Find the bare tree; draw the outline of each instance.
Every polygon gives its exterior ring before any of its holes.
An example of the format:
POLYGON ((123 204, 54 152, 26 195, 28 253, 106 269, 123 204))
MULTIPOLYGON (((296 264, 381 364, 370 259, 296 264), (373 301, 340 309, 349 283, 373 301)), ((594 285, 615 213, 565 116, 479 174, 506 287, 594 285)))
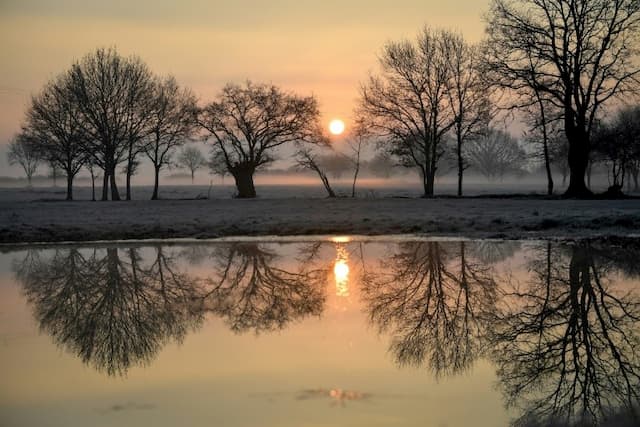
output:
POLYGON ((331 186, 325 170, 321 164, 319 159, 319 155, 312 150, 311 147, 301 147, 295 155, 297 165, 299 168, 306 169, 316 172, 320 178, 324 187, 328 194, 328 197, 333 198, 337 197, 331 186))
POLYGON ((319 122, 320 115, 317 101, 313 96, 303 97, 285 92, 275 86, 248 82, 244 85, 229 84, 224 87, 217 100, 203 108, 199 117, 200 125, 209 132, 213 146, 214 156, 224 162, 230 174, 234 177, 239 198, 256 197, 253 177, 256 170, 273 161, 278 147, 293 143, 316 143, 322 140, 322 131, 319 122))
POLYGON ((40 154, 34 147, 30 140, 31 139, 22 133, 14 137, 9 146, 7 157, 9 165, 18 165, 22 168, 26 175, 29 188, 32 184, 32 178, 41 160, 40 154))
POLYGON ((206 159, 202 153, 197 147, 193 146, 185 146, 181 151, 178 157, 177 162, 177 166, 190 170, 192 183, 194 182, 195 172, 199 169, 207 165, 206 159))
MULTIPOLYGON (((535 103, 525 108, 525 112, 530 129, 527 134, 527 141, 541 148, 534 152, 535 157, 542 159, 544 166, 547 179, 547 194, 552 196, 554 189, 554 183, 552 171, 552 166, 554 150, 552 146, 554 142, 558 143, 558 141, 564 138, 564 134, 560 135, 561 130, 559 125, 561 118, 556 114, 552 114, 556 109, 547 101, 542 96, 539 91, 534 89, 535 103)), ((566 161, 566 155, 565 158, 560 160, 566 161)), ((559 152, 556 148, 555 153, 559 152)))
POLYGON ((371 75, 367 83, 362 86, 357 114, 360 121, 379 137, 389 153, 399 158, 403 166, 416 168, 421 175, 425 197, 433 197, 435 176, 438 162, 443 153, 441 146, 443 136, 455 125, 455 118, 451 110, 446 104, 448 100, 447 87, 450 72, 441 40, 449 34, 425 27, 414 42, 407 40, 389 43, 385 46, 379 61, 380 71, 379 75, 371 75))
POLYGON ((68 75, 63 74, 47 84, 40 93, 32 98, 26 114, 26 120, 23 130, 28 136, 34 147, 50 164, 55 186, 58 171, 62 169, 67 179, 67 187, 66 200, 73 200, 73 180, 84 164, 86 159, 86 155, 83 143, 83 134, 81 124, 82 119, 81 114, 69 91, 69 80, 68 75))
POLYGON ((120 200, 116 182, 116 166, 125 159, 131 166, 137 153, 134 147, 144 135, 143 129, 148 119, 148 103, 151 84, 151 75, 146 65, 137 57, 123 57, 113 49, 100 48, 89 54, 73 65, 69 73, 70 89, 74 101, 82 114, 82 127, 85 134, 84 142, 88 153, 94 158, 95 164, 104 170, 102 200, 108 200, 108 190, 110 185, 112 200, 120 200))
POLYGON ((92 201, 96 201, 95 192, 95 180, 97 176, 96 172, 97 172, 95 161, 92 156, 88 156, 85 163, 85 167, 89 172, 91 181, 92 189, 92 201))
POLYGON ((481 75, 480 65, 480 55, 477 47, 466 43, 461 34, 449 33, 442 33, 441 38, 442 47, 449 72, 447 87, 448 103, 454 117, 454 125, 452 129, 455 137, 458 177, 458 184, 457 195, 462 197, 463 175, 468 165, 465 161, 463 153, 463 144, 468 141, 485 133, 491 119, 492 111, 489 93, 489 89, 481 75))
POLYGON ((516 92, 533 87, 562 111, 565 133, 569 143, 568 162, 570 169, 570 182, 564 196, 581 197, 592 194, 585 184, 585 175, 591 149, 591 134, 599 109, 614 97, 637 88, 640 69, 634 60, 640 28, 640 1, 630 0, 493 0, 488 18, 486 52, 487 65, 493 81, 516 92))
MULTIPOLYGON (((176 148, 182 146, 195 132, 195 123, 196 101, 194 96, 189 89, 180 89, 178 84, 174 77, 171 76, 155 82, 152 104, 152 113, 149 127, 150 141, 145 146, 145 152, 154 165, 154 188, 151 200, 158 200, 159 175, 162 167, 170 164, 172 155, 176 148)), ((194 176, 194 170, 192 170, 192 183, 194 176)))
POLYGON ((518 173, 522 171, 526 161, 526 154, 519 144, 517 140, 504 131, 494 129, 490 129, 485 136, 473 141, 468 148, 468 153, 471 165, 489 180, 502 179, 506 173, 511 172, 518 173))

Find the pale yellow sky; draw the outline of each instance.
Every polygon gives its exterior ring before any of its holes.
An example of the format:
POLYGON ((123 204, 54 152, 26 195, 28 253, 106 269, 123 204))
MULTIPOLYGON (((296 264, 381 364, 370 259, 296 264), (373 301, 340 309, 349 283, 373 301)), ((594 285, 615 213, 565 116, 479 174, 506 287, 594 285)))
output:
POLYGON ((445 2, 438 0, 356 0, 352 1, 318 0, 246 0, 224 1, 189 0, 172 2, 166 0, 110 1, 79 0, 0 0, 0 168, 7 169, 4 147, 11 136, 18 130, 30 95, 37 92, 46 81, 69 67, 73 61, 99 46, 115 46, 123 54, 137 53, 158 74, 173 73, 182 84, 191 87, 203 102, 211 100, 225 82, 249 80, 271 82, 303 94, 315 94, 320 102, 325 121, 333 117, 349 118, 358 92, 359 83, 376 64, 376 56, 386 41, 415 35, 423 24, 460 30, 470 41, 479 41, 483 34, 482 16, 490 0, 461 0, 445 2))

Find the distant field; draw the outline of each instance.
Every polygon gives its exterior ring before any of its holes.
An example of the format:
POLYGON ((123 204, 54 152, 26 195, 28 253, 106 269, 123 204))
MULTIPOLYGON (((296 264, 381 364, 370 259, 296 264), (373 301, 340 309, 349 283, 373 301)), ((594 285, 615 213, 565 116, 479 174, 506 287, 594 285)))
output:
MULTIPOLYGON (((423 194, 417 180, 397 180, 389 181, 368 179, 361 182, 357 188, 357 198, 419 197, 423 194)), ((470 182, 464 185, 464 194, 468 196, 514 194, 545 194, 547 185, 543 182, 530 181, 498 182, 470 182)), ((225 185, 216 184, 212 186, 206 185, 165 185, 160 187, 160 197, 164 199, 190 199, 199 198, 226 199, 234 197, 235 189, 230 178, 225 185)), ((285 179, 280 179, 280 184, 256 184, 258 197, 262 199, 299 198, 324 198, 327 194, 318 181, 308 181, 302 185, 287 184, 285 179)), ((47 186, 35 186, 30 189, 23 187, 0 187, 0 201, 65 200, 66 188, 60 183, 57 187, 47 186)), ((436 184, 436 195, 455 195, 457 190, 456 182, 448 181, 436 184)), ((148 200, 152 193, 152 186, 134 186, 132 191, 134 200, 148 200)), ((83 186, 74 186, 74 200, 91 200, 91 187, 83 186)), ((351 195, 350 183, 341 181, 333 186, 339 195, 351 195)), ((595 186, 594 191, 603 191, 607 188, 605 182, 595 186)), ((561 194, 564 189, 561 185, 556 185, 556 193, 561 194)), ((101 190, 99 186, 96 190, 96 197, 100 198, 101 190)), ((123 185, 119 189, 123 199, 125 194, 123 185)))

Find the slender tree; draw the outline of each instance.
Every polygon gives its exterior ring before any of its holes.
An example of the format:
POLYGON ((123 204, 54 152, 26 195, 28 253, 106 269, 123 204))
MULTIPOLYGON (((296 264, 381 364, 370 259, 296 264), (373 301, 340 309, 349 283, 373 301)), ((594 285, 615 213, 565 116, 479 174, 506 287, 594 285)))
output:
POLYGON ((18 165, 22 168, 26 175, 29 188, 32 184, 32 178, 36 171, 41 160, 40 153, 36 150, 35 150, 30 138, 21 132, 10 141, 7 157, 9 165, 18 165))
POLYGON ((66 200, 73 200, 73 180, 85 163, 87 156, 84 144, 84 135, 82 127, 83 117, 69 90, 70 81, 68 74, 63 74, 52 81, 48 83, 38 95, 33 97, 26 114, 26 122, 23 127, 34 147, 49 163, 52 169, 55 186, 58 170, 62 170, 66 176, 67 184, 66 200))
POLYGON ((193 184, 195 176, 195 172, 199 169, 207 165, 206 160, 202 153, 197 147, 193 146, 187 146, 182 149, 178 157, 177 164, 180 167, 188 169, 190 171, 192 183, 193 184))
MULTIPOLYGON (((154 165, 154 188, 151 200, 158 200, 159 176, 162 168, 171 164, 173 152, 191 138, 195 129, 195 123, 196 102, 195 97, 190 90, 180 88, 175 78, 171 76, 155 82, 152 103, 152 114, 150 122, 149 143, 145 145, 145 153, 154 165)), ((194 176, 195 170, 192 170, 192 183, 194 176)))
POLYGON ((443 56, 449 69, 449 76, 447 83, 448 104, 454 118, 454 124, 452 129, 456 143, 456 149, 458 180, 457 196, 462 196, 464 171, 468 166, 463 153, 463 145, 468 141, 485 133, 491 120, 493 110, 491 106, 488 86, 481 75, 480 64, 480 55, 477 47, 467 43, 460 34, 452 33, 443 33, 441 37, 443 56))

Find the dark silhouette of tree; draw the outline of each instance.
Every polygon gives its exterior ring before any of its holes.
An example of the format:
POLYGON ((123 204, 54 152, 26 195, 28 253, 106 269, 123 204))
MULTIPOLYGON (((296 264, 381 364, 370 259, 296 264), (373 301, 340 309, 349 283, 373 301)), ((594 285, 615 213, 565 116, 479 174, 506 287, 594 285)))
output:
POLYGON ((436 171, 439 160, 443 153, 442 144, 444 135, 455 125, 455 116, 446 104, 448 98, 447 94, 450 72, 442 39, 449 37, 449 33, 425 27, 414 42, 407 40, 388 43, 384 48, 379 61, 380 71, 379 75, 371 75, 366 84, 362 85, 359 103, 357 111, 358 120, 382 140, 383 145, 389 153, 398 158, 403 166, 417 169, 421 176, 425 197, 433 196, 436 171))
POLYGON ((40 154, 34 147, 29 137, 23 133, 20 133, 13 138, 8 147, 7 158, 9 165, 19 165, 23 170, 27 178, 28 186, 31 187, 32 183, 32 178, 36 171, 42 159, 40 154))
POLYGON ((487 130, 493 114, 489 93, 489 87, 482 77, 480 68, 481 58, 477 46, 469 45, 460 34, 446 33, 442 38, 444 57, 449 70, 449 77, 447 84, 448 105, 454 117, 453 131, 456 143, 456 152, 458 176, 457 196, 462 196, 463 188, 463 174, 468 165, 464 158, 463 146, 466 142, 484 134, 487 130))
POLYGON ((486 49, 487 74, 495 83, 516 93, 529 93, 532 88, 560 109, 564 122, 564 130, 569 144, 568 161, 570 169, 570 181, 565 196, 578 197, 591 195, 584 180, 590 154, 592 130, 600 108, 615 97, 636 88, 640 72, 635 57, 640 26, 640 3, 636 0, 493 0, 488 17, 486 49))
POLYGON ((23 127, 23 132, 42 157, 49 162, 54 172, 54 186, 57 176, 57 169, 61 169, 65 173, 67 180, 67 200, 73 200, 73 180, 84 164, 87 156, 83 145, 82 116, 68 91, 69 79, 68 75, 63 74, 48 83, 39 94, 32 98, 26 114, 26 121, 23 127))
POLYGON ((142 150, 141 142, 146 135, 149 118, 152 83, 152 77, 146 65, 136 56, 124 58, 114 50, 101 48, 87 55, 81 60, 73 65, 68 74, 69 90, 74 103, 82 114, 82 126, 86 151, 95 159, 95 164, 104 170, 102 200, 108 200, 108 189, 110 184, 112 200, 120 200, 115 178, 117 165, 123 161, 127 161, 127 184, 130 198, 130 180, 132 168, 137 156, 142 150))
POLYGON ((195 172, 203 167, 207 165, 206 159, 202 153, 197 147, 193 146, 186 146, 180 151, 177 161, 177 166, 188 169, 190 171, 192 183, 193 184, 195 177, 195 172))
POLYGON ((471 260, 466 251, 466 242, 444 244, 437 242, 411 242, 400 245, 398 252, 381 262, 379 271, 365 273, 363 281, 363 298, 371 320, 381 331, 392 334, 391 351, 399 365, 427 365, 437 377, 456 374, 469 369, 473 363, 485 350, 483 342, 496 300, 496 284, 490 268, 471 260))
POLYGON ((303 97, 285 92, 275 86, 248 82, 244 85, 227 84, 216 100, 202 109, 199 119, 200 125, 210 134, 216 163, 223 163, 229 172, 234 177, 239 197, 244 198, 256 196, 253 178, 255 171, 273 161, 278 148, 286 144, 317 143, 324 140, 319 122, 320 115, 317 101, 313 96, 303 97))
POLYGON ((75 248, 56 250, 52 257, 32 257, 14 268, 17 277, 22 284, 29 303, 33 305, 36 318, 42 330, 52 336, 55 342, 98 370, 111 375, 125 375, 130 367, 149 363, 161 348, 170 341, 181 341, 188 330, 196 328, 203 317, 194 302, 200 301, 195 282, 186 275, 175 270, 169 258, 158 247, 156 261, 148 268, 144 266, 135 248, 120 249, 109 247, 104 250, 95 250, 89 255, 75 248))
MULTIPOLYGON (((163 167, 171 164, 172 156, 176 148, 185 144, 195 132, 196 120, 195 114, 197 109, 195 96, 187 89, 181 89, 174 77, 170 76, 163 79, 155 80, 153 88, 153 98, 151 102, 151 117, 149 125, 149 141, 145 148, 145 153, 154 165, 154 188, 151 200, 158 200, 159 179, 160 171, 163 167)), ((194 172, 192 169, 192 183, 194 172)))
POLYGON ((315 172, 319 176, 324 187, 327 192, 329 198, 335 198, 336 194, 330 184, 325 167, 323 165, 323 159, 310 147, 301 147, 297 152, 295 158, 297 167, 301 169, 306 169, 315 172))
POLYGON ((520 408, 522 414, 515 425, 529 425, 533 419, 540 425, 557 424, 567 426, 598 425, 615 414, 626 413, 638 422, 637 406, 640 401, 640 360, 637 351, 639 341, 640 299, 637 294, 616 288, 611 263, 602 261, 590 243, 576 243, 565 249, 547 242, 529 264, 533 278, 525 284, 512 283, 504 298, 505 302, 497 312, 490 339, 493 347, 492 358, 497 365, 499 383, 509 406, 520 408))
POLYGON ((253 330, 258 333, 281 329, 291 322, 309 316, 319 316, 322 311, 325 299, 323 286, 328 272, 320 269, 306 270, 303 265, 297 272, 291 272, 278 265, 279 255, 273 250, 258 243, 233 243, 226 245, 218 245, 212 253, 213 263, 213 272, 206 282, 205 306, 211 311, 224 318, 231 330, 238 333, 253 330))

